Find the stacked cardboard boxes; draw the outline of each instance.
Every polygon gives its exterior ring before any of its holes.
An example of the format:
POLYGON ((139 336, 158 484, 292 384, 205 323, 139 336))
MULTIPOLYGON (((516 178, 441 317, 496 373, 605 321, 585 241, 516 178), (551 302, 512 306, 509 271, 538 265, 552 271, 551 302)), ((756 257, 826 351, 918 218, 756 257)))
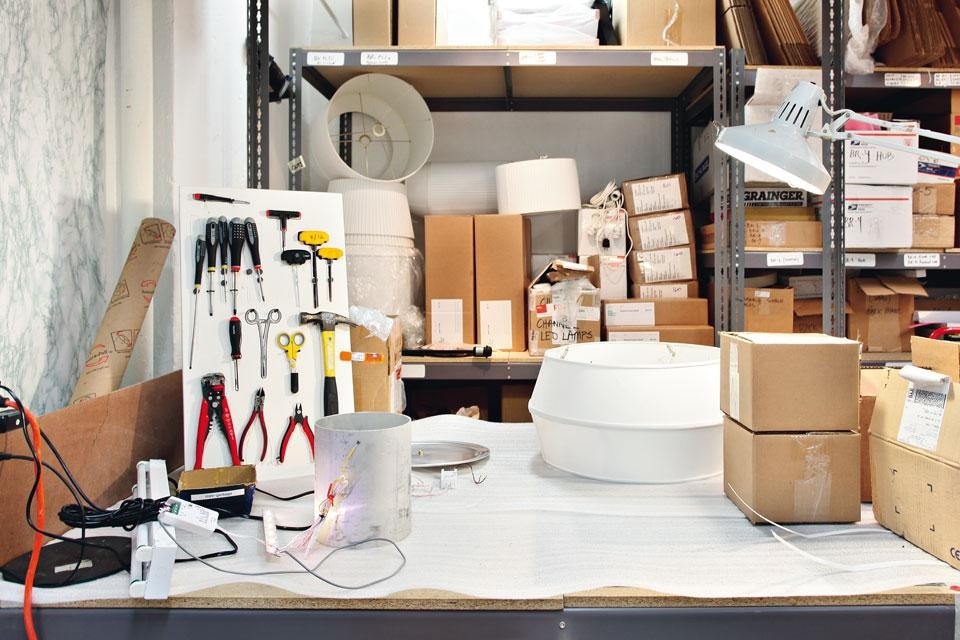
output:
POLYGON ((938 184, 918 184, 913 187, 913 214, 912 218, 913 232, 913 248, 936 249, 954 248, 956 233, 955 214, 955 204, 956 188, 954 182, 938 184))
POLYGON ((599 341, 601 326, 600 292, 590 281, 590 266, 556 259, 533 279, 528 294, 528 348, 530 355, 541 355, 548 349, 569 344, 599 341))
POLYGON ((864 352, 909 352, 916 296, 926 297, 926 291, 916 278, 897 276, 878 275, 874 278, 866 277, 854 278, 848 281, 847 294, 851 313, 847 326, 847 336, 862 343, 864 352))
POLYGON ((860 450, 858 428, 859 345, 855 341, 816 334, 726 333, 721 334, 721 409, 724 413, 724 482, 726 494, 753 523, 769 520, 779 523, 850 522, 860 520, 860 450))
POLYGON ((690 343, 710 346, 714 345, 714 330, 708 323, 707 300, 702 298, 663 298, 652 300, 634 299, 603 301, 603 315, 604 339, 608 341, 637 341, 690 343))
MULTIPOLYGON (((809 203, 807 193, 803 190, 777 184, 750 184, 745 187, 744 193, 745 215, 745 248, 766 251, 799 250, 816 250, 822 246, 822 228, 813 207, 809 203)), ((716 241, 714 223, 700 228, 702 250, 714 250, 716 241)))

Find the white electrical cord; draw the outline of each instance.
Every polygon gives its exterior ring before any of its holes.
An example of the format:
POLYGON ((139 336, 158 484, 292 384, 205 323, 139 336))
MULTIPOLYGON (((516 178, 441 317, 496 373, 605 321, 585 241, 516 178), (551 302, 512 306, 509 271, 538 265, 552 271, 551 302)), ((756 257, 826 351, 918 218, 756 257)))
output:
POLYGON ((597 210, 590 216, 584 230, 593 242, 598 256, 607 255, 602 246, 602 239, 617 240, 625 231, 628 241, 628 245, 625 254, 629 254, 633 247, 633 242, 626 223, 627 213, 623 207, 623 196, 616 183, 611 180, 602 190, 590 198, 588 208, 597 210))

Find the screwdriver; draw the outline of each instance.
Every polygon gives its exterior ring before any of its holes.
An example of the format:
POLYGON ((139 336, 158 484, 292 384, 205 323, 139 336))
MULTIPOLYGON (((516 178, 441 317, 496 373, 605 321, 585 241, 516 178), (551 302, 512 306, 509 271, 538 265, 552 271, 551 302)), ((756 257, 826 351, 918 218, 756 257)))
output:
POLYGON ((342 249, 331 247, 323 247, 318 250, 317 253, 320 258, 327 262, 328 276, 327 280, 328 284, 328 301, 332 302, 332 288, 333 284, 332 267, 332 262, 339 259, 344 256, 344 251, 342 249))
POLYGON ((194 351, 199 295, 202 285, 202 281, 203 267, 205 255, 205 245, 203 237, 198 237, 196 241, 195 254, 195 268, 194 289, 193 291, 194 297, 193 325, 192 329, 189 362, 189 369, 192 369, 194 351))
POLYGON ((229 268, 228 249, 229 251, 229 224, 226 217, 222 216, 218 219, 218 232, 220 259, 221 287, 223 294, 223 300, 226 305, 227 302, 227 275, 229 268))
POLYGON ((223 196, 219 196, 211 194, 201 193, 193 193, 193 199, 197 201, 208 202, 218 202, 234 204, 251 204, 247 201, 239 200, 223 196))
POLYGON ((233 361, 235 374, 235 390, 239 391, 238 364, 241 357, 241 323, 239 317, 234 316, 229 319, 228 332, 231 349, 231 357, 233 361))
POLYGON ((383 354, 376 352, 359 352, 341 351, 339 355, 340 360, 345 362, 370 363, 379 363, 383 361, 383 354))
POLYGON ((317 250, 324 244, 329 241, 329 236, 325 231, 319 230, 306 230, 298 232, 298 240, 303 244, 311 247, 312 263, 313 306, 315 308, 319 307, 318 280, 317 273, 317 250))
POLYGON ((205 235, 207 259, 208 285, 209 315, 213 316, 213 301, 214 288, 213 279, 216 272, 216 252, 218 244, 218 223, 216 219, 211 217, 207 219, 205 230, 205 235))
POLYGON ((262 268, 259 250, 258 230, 254 219, 247 217, 244 222, 247 243, 250 249, 253 263, 253 267, 257 274, 257 283, 259 288, 262 301, 265 302, 265 299, 263 287, 262 268))
POLYGON ((298 266, 307 262, 310 258, 311 252, 301 249, 292 249, 282 251, 281 256, 281 260, 285 263, 293 267, 293 273, 295 292, 296 306, 300 307, 299 285, 298 278, 298 266))
POLYGON ((299 219, 301 216, 301 212, 297 211, 279 210, 267 210, 266 213, 267 217, 274 218, 279 221, 281 234, 282 245, 282 249, 285 249, 285 242, 287 226, 287 221, 291 219, 299 219))
POLYGON ((234 218, 229 222, 230 238, 231 270, 233 274, 233 288, 231 289, 233 296, 233 314, 237 313, 238 274, 241 269, 242 252, 245 240, 245 228, 241 218, 234 218))

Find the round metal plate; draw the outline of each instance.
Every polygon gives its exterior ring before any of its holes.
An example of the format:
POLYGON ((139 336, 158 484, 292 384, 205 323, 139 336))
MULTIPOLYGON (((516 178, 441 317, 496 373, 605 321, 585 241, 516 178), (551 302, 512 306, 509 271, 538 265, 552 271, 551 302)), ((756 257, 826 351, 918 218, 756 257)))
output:
POLYGON ((412 442, 411 447, 412 468, 427 468, 450 467, 475 463, 488 458, 491 453, 487 447, 471 443, 450 441, 430 441, 426 442, 412 442))

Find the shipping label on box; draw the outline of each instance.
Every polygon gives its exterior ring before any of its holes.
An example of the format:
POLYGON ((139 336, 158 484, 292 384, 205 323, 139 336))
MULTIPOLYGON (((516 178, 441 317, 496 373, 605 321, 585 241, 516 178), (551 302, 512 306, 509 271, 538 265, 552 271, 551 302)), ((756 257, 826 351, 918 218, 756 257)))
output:
POLYGON ((639 215, 685 209, 689 207, 685 177, 682 173, 664 176, 632 180, 624 182, 622 186, 625 208, 629 215, 639 215))
POLYGON ((628 267, 633 284, 642 284, 696 279, 695 255, 691 246, 681 247, 651 251, 632 251, 629 257, 628 267))
POLYGON ((464 315, 462 299, 443 299, 435 298, 430 301, 430 342, 434 344, 438 343, 459 344, 464 343, 464 315))
POLYGON ((845 243, 847 248, 910 248, 912 244, 913 227, 912 216, 912 187, 867 186, 848 184, 845 188, 845 243))
POLYGON ((684 298, 694 298, 698 296, 698 283, 695 281, 688 281, 684 282, 675 282, 656 284, 632 284, 630 287, 630 297, 638 299, 684 298))
POLYGON ((608 301, 603 303, 603 312, 604 326, 609 328, 629 326, 678 325, 706 325, 708 316, 707 300, 700 298, 669 298, 652 301, 634 300, 624 300, 608 301))
POLYGON ((857 135, 864 140, 849 140, 845 142, 845 180, 849 184, 896 185, 912 185, 918 182, 918 156, 913 153, 886 148, 870 144, 871 138, 912 148, 918 148, 918 134, 883 131, 858 131, 857 135))
POLYGON ((628 229, 635 248, 646 251, 692 244, 694 240, 692 218, 689 209, 662 215, 631 216, 628 221, 628 229))

